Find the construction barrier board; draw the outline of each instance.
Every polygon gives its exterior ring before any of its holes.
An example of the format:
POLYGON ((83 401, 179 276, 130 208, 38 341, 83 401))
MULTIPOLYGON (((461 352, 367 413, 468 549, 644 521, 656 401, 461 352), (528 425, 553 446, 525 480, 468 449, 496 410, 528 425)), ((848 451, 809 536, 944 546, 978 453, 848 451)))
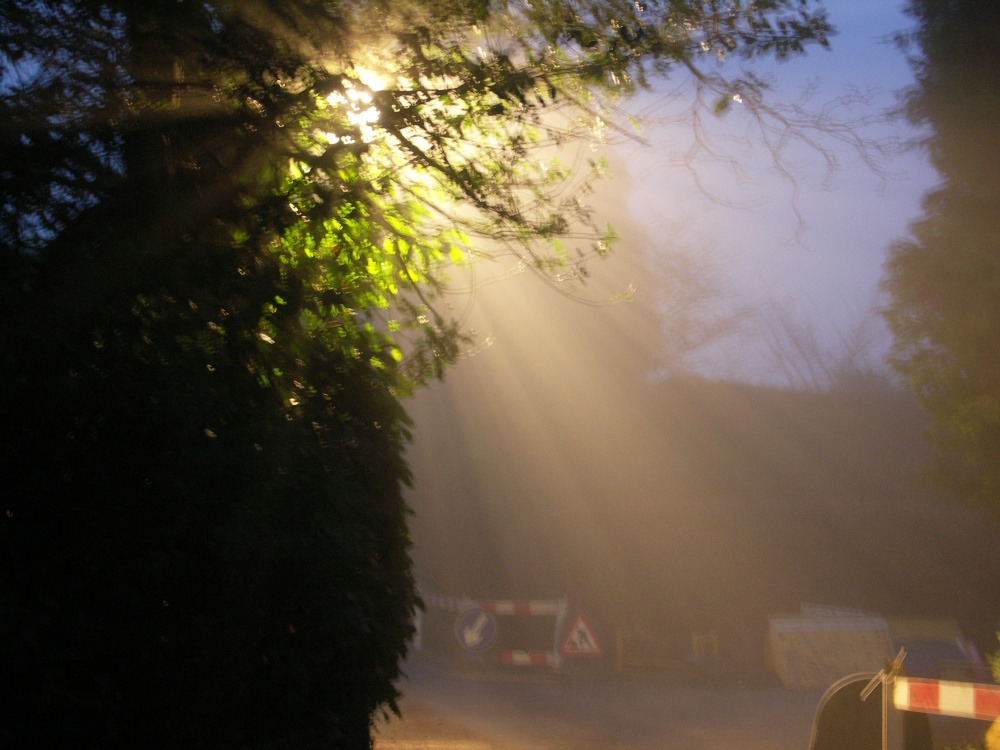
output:
POLYGON ((463 659, 479 664, 493 663, 504 666, 561 667, 562 656, 559 652, 560 636, 563 632, 567 603, 566 599, 479 599, 462 596, 452 596, 430 591, 421 591, 421 596, 427 609, 445 613, 455 613, 452 629, 463 659))
POLYGON ((893 687, 893 702, 896 708, 902 710, 987 720, 994 720, 1000 717, 1000 686, 916 678, 896 677, 893 687))
POLYGON ((769 629, 769 646, 775 671, 786 687, 801 689, 816 689, 825 688, 845 675, 869 670, 873 664, 880 664, 893 655, 893 640, 887 623, 883 618, 866 616, 824 617, 789 616, 771 618, 769 629))

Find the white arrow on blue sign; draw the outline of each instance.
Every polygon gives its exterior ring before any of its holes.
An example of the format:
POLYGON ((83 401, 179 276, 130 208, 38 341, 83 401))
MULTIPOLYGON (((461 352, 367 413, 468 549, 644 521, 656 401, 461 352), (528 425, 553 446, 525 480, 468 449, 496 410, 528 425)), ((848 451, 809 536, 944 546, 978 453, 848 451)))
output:
POLYGON ((487 610, 480 607, 472 607, 462 611, 456 620, 455 629, 456 636, 461 646, 469 651, 484 651, 490 648, 496 640, 498 629, 497 621, 494 615, 487 610))

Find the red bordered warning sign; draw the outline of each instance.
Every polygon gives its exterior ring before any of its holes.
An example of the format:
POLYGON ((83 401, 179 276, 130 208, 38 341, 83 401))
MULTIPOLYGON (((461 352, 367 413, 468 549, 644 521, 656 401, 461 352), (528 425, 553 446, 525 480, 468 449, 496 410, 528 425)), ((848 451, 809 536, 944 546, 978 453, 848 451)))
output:
POLYGON ((582 615, 578 615, 563 641, 560 650, 562 655, 571 657, 586 656, 598 656, 602 652, 599 643, 592 630, 582 615))

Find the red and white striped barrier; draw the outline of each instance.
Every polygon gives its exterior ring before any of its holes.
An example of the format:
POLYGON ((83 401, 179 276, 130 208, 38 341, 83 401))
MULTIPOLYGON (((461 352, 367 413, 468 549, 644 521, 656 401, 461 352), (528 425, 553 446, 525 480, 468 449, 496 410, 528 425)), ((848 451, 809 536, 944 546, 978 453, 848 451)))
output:
POLYGON ((471 602, 468 598, 454 597, 430 592, 420 591, 421 597, 425 605, 429 608, 435 608, 451 612, 457 612, 467 607, 471 602))
POLYGON ((990 720, 1000 717, 1000 686, 916 678, 895 677, 893 695, 894 704, 897 709, 918 712, 990 720))
MULTIPOLYGON (((560 664, 560 657, 558 653, 558 638, 561 632, 567 609, 566 599, 547 600, 525 599, 491 599, 487 600, 450 596, 432 592, 421 591, 421 597, 427 607, 461 614, 475 607, 496 616, 513 617, 549 616, 555 618, 553 626, 553 645, 551 650, 543 650, 535 648, 502 648, 496 651, 493 657, 498 664, 506 666, 532 666, 558 668, 560 664)), ((459 640, 461 645, 462 639, 460 635, 459 640)))
POLYGON ((552 667, 557 666, 556 657, 552 652, 532 650, 510 650, 498 652, 497 657, 499 663, 506 666, 533 666, 552 667))
POLYGON ((464 597, 456 597, 422 592, 421 596, 427 606, 454 612, 459 612, 470 607, 478 607, 497 615, 538 615, 559 616, 562 607, 565 607, 565 601, 561 600, 477 600, 464 597))
POLYGON ((475 602, 476 606, 498 615, 513 615, 517 616, 540 615, 559 616, 561 608, 565 606, 564 602, 557 600, 481 600, 475 602))

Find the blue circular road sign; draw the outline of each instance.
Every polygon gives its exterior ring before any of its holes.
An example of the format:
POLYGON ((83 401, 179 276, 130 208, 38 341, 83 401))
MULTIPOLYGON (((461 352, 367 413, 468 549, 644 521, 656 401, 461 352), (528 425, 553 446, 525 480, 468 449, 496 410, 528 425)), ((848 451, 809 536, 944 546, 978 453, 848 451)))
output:
POLYGON ((464 610, 458 615, 455 625, 455 634, 461 646, 467 650, 479 652, 489 649, 495 642, 498 631, 498 626, 496 618, 492 613, 482 607, 474 606, 464 610))

